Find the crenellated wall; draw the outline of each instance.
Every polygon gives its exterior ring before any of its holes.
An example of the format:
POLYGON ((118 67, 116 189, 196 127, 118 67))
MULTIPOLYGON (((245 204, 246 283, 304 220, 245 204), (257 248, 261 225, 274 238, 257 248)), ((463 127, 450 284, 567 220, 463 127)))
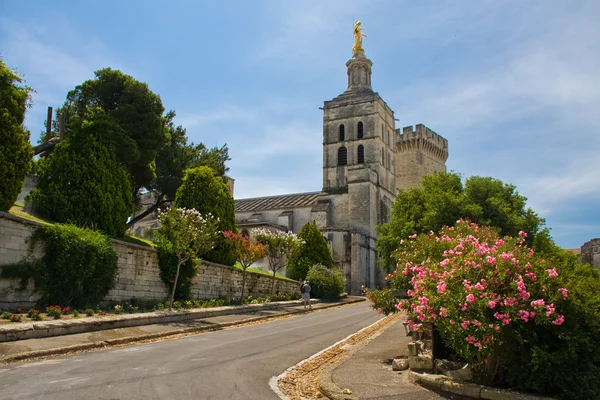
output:
MULTIPOLYGON (((113 247, 118 257, 118 269, 114 287, 104 299, 109 300, 125 301, 133 298, 147 300, 160 300, 168 297, 168 289, 160 279, 157 253, 155 249, 113 239, 113 247)), ((195 278, 192 284, 192 298, 197 299, 205 299, 221 297, 238 297, 241 292, 242 272, 236 268, 207 262, 203 262, 200 268, 200 276, 195 278)), ((28 256, 30 235, 43 224, 0 211, 0 265, 18 262, 28 256)), ((16 280, 0 279, 0 308, 7 309, 19 307, 32 307, 40 297, 31 281, 24 291, 18 290, 20 282, 16 280)), ((245 293, 257 297, 263 297, 271 293, 271 277, 249 272, 247 278, 245 293)), ((275 290, 286 293, 298 292, 300 283, 283 279, 276 279, 275 290)), ((38 258, 44 255, 42 246, 33 250, 32 257, 38 258)))

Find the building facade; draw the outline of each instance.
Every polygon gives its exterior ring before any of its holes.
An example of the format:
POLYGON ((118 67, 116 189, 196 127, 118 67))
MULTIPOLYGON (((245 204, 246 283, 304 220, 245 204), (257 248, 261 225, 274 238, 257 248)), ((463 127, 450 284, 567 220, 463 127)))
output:
POLYGON ((377 225, 387 222, 398 189, 406 190, 417 185, 425 174, 446 171, 445 161, 448 157, 448 141, 422 124, 406 127, 401 130, 396 128, 394 112, 371 86, 371 75, 372 61, 365 57, 364 51, 355 51, 352 58, 346 63, 348 84, 345 92, 323 104, 323 178, 321 191, 235 200, 236 222, 239 229, 250 234, 253 227, 262 226, 298 233, 305 223, 315 221, 331 246, 335 266, 345 272, 347 293, 359 294, 362 284, 370 288, 383 287, 386 272, 378 268, 375 242, 377 225))

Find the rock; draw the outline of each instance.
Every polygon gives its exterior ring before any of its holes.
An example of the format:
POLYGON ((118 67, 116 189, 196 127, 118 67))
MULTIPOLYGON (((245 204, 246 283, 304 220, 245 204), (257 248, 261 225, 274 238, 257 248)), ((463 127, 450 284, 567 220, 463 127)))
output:
POLYGON ((435 365, 435 372, 439 374, 444 374, 448 371, 453 370, 457 370, 463 367, 464 363, 455 362, 443 359, 436 359, 434 363, 435 365))
POLYGON ((473 377, 472 371, 469 365, 468 364, 463 367, 463 368, 455 370, 449 370, 443 373, 447 376, 451 379, 460 382, 472 381, 473 377))
POLYGON ((345 387, 342 391, 343 394, 352 394, 352 391, 350 389, 346 388, 345 387))
POLYGON ((397 371, 402 371, 408 369, 409 365, 409 362, 407 358, 401 358, 397 359, 394 359, 392 363, 392 370, 397 371))
POLYGON ((420 352, 421 347, 421 343, 419 342, 411 342, 407 344, 408 348, 409 354, 411 356, 417 356, 420 352))
POLYGON ((409 358, 409 365, 411 369, 416 370, 433 370, 433 359, 431 355, 422 355, 414 356, 410 355, 409 358))

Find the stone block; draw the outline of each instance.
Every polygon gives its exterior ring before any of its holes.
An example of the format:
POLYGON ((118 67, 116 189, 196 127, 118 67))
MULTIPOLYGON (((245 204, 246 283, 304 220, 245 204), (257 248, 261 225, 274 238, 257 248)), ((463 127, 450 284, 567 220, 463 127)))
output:
POLYGON ((409 355, 413 356, 417 356, 420 353, 421 349, 421 343, 419 342, 411 342, 406 346, 408 347, 409 355))
POLYGON ((408 369, 409 365, 409 362, 407 358, 402 358, 398 359, 394 359, 392 363, 392 370, 397 371, 402 371, 408 369))
POLYGON ((431 355, 418 355, 416 356, 410 355, 408 361, 409 359, 409 365, 411 369, 420 370, 433 370, 434 365, 433 364, 433 359, 431 355))
POLYGON ((473 377, 473 374, 471 369, 469 365, 465 365, 463 368, 454 370, 449 370, 443 373, 445 375, 454 380, 460 382, 472 381, 473 377))
POLYGON ((481 386, 473 384, 455 382, 451 380, 446 380, 441 382, 440 387, 441 390, 446 391, 457 394, 463 396, 476 399, 480 398, 481 386))

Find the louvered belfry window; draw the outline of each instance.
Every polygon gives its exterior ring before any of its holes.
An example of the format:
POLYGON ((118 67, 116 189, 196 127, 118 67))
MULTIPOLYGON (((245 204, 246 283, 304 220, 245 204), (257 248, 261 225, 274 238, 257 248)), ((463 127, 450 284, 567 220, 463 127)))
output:
POLYGON ((363 145, 359 145, 357 151, 357 155, 358 163, 364 163, 364 147, 363 145))
POLYGON ((340 147, 338 151, 338 165, 347 165, 347 151, 346 147, 340 147))

